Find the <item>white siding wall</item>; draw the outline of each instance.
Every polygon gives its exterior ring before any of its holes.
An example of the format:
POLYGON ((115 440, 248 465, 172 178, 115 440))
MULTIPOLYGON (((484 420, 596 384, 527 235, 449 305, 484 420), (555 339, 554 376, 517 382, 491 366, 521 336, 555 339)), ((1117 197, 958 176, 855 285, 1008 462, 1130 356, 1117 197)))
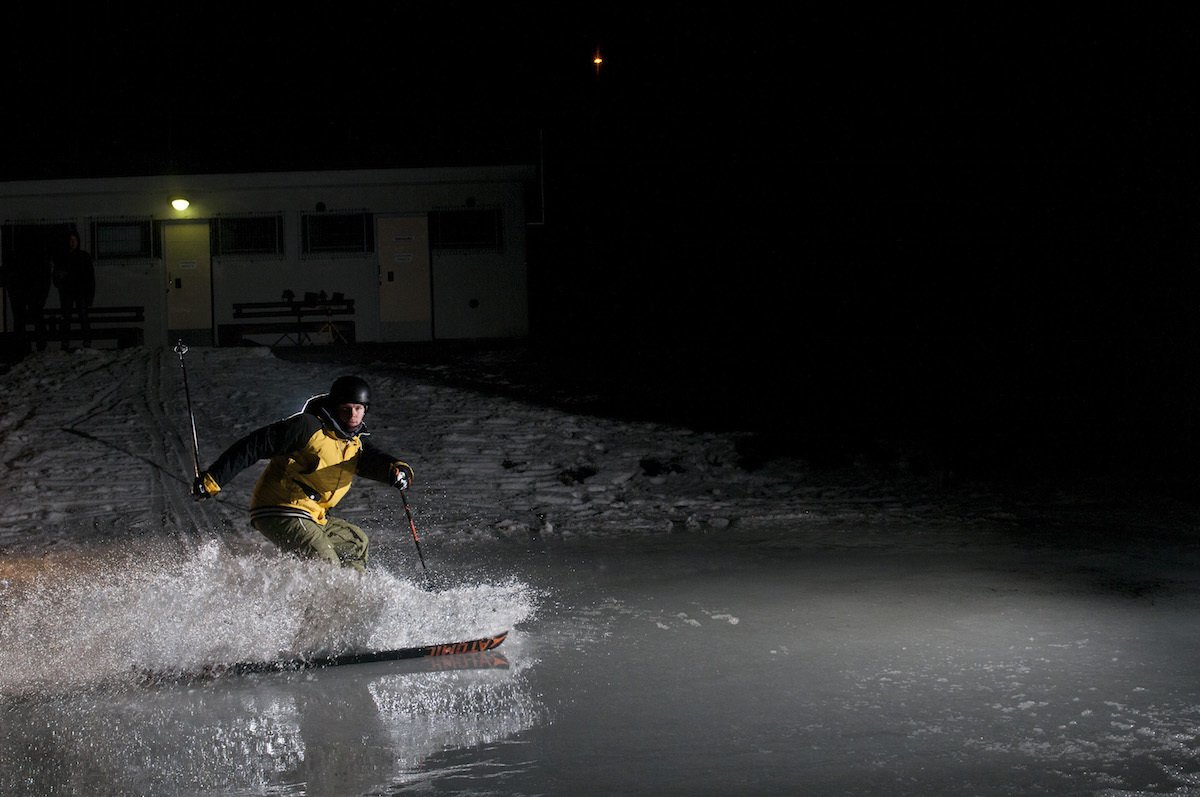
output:
MULTIPOLYGON (((300 253, 300 216, 323 205, 327 212, 416 213, 469 207, 502 207, 504 222, 504 252, 433 252, 435 335, 447 338, 523 337, 528 331, 527 280, 522 182, 532 179, 532 167, 488 167, 480 168, 173 176, 0 183, 0 219, 6 223, 75 222, 86 240, 92 219, 127 217, 166 221, 211 219, 221 215, 282 213, 286 248, 282 258, 234 259, 213 254, 214 326, 233 322, 233 302, 278 301, 286 289, 301 297, 307 292, 339 292, 355 300, 356 338, 366 341, 379 339, 378 264, 375 254, 307 258, 300 253), (177 193, 188 197, 193 205, 182 214, 169 209, 168 198, 177 193)), ((97 261, 97 305, 140 304, 146 308, 147 345, 166 344, 165 268, 160 260, 123 262, 97 261)), ((52 290, 50 306, 58 301, 52 290)))

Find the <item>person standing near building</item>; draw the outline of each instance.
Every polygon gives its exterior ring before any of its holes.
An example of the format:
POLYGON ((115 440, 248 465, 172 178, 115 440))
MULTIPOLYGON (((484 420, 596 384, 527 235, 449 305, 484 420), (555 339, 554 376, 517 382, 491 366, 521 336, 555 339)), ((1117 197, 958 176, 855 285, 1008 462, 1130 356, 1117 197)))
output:
POLYGON ((32 345, 38 351, 45 350, 47 342, 47 332, 43 311, 50 290, 52 265, 49 256, 40 251, 30 251, 12 258, 13 263, 5 263, 3 271, 3 285, 12 306, 14 331, 22 356, 30 351, 32 345), (29 326, 33 327, 32 342, 27 330, 29 326))
POLYGON ((55 259, 54 282, 58 290, 62 315, 61 345, 64 350, 70 347, 72 316, 78 315, 83 347, 91 346, 88 312, 94 300, 96 286, 93 260, 91 255, 80 247, 80 240, 76 231, 72 230, 68 234, 66 250, 55 259))
POLYGON ((334 381, 328 394, 311 397, 299 413, 260 428, 234 443, 194 480, 192 494, 198 501, 214 495, 237 474, 261 459, 270 459, 252 491, 250 523, 280 549, 305 558, 314 558, 364 571, 368 555, 368 537, 359 526, 328 514, 349 490, 355 474, 405 490, 413 483, 412 467, 368 443, 364 418, 370 403, 368 383, 356 376, 342 376, 334 381))

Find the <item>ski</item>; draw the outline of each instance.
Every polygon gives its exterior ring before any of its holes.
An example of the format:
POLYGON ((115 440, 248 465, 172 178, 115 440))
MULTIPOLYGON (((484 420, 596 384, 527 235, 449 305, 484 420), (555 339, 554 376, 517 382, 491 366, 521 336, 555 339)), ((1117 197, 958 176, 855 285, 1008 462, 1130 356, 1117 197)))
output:
POLYGON ((330 656, 299 657, 257 662, 240 662, 228 665, 214 665, 207 669, 218 670, 215 674, 240 674, 311 669, 357 664, 483 652, 491 651, 503 643, 507 636, 507 631, 495 636, 473 640, 380 651, 341 654, 330 656))
MULTIPOLYGON (((507 667, 507 660, 500 654, 489 654, 505 641, 508 630, 494 636, 471 640, 395 649, 330 655, 299 656, 290 658, 205 665, 199 672, 170 674, 148 672, 143 674, 147 682, 156 682, 215 678, 229 675, 298 671, 348 665, 415 659, 473 655, 463 663, 463 668, 507 667)), ((448 664, 437 669, 458 669, 448 664)))

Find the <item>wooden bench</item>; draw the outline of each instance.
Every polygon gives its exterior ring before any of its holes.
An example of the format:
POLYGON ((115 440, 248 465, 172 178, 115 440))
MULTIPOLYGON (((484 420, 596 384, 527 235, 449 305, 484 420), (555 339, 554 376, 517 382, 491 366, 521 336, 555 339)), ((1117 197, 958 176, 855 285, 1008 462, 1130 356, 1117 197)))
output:
POLYGON ((355 325, 353 321, 339 320, 323 321, 247 323, 217 325, 219 346, 236 346, 246 344, 248 335, 274 335, 278 336, 273 345, 277 345, 285 339, 295 345, 312 344, 314 336, 328 335, 332 341, 351 343, 355 342, 355 325))
MULTIPOLYGON (((117 348, 123 348, 144 345, 144 306, 94 306, 87 309, 87 313, 90 331, 88 336, 90 340, 113 340, 117 348)), ((54 307, 43 310, 49 340, 62 340, 63 321, 63 308, 54 307)), ((70 341, 82 341, 84 337, 80 327, 78 315, 73 313, 70 320, 70 341)))
POLYGON ((312 342, 312 333, 328 334, 331 341, 354 342, 354 321, 333 318, 354 314, 354 300, 341 298, 327 299, 308 297, 302 301, 233 303, 233 317, 243 322, 218 325, 218 341, 221 346, 241 345, 247 335, 273 334, 278 336, 273 346, 286 339, 296 345, 312 342))

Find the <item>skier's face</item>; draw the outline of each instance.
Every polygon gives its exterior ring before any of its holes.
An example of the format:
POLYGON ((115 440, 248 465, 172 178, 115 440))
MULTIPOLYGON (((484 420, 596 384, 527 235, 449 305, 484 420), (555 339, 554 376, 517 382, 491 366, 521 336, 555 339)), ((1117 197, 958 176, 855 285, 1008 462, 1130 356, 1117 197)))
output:
POLYGON ((362 423, 365 415, 366 408, 363 404, 351 403, 346 403, 338 405, 338 412, 339 418, 344 428, 351 429, 355 428, 362 423))

